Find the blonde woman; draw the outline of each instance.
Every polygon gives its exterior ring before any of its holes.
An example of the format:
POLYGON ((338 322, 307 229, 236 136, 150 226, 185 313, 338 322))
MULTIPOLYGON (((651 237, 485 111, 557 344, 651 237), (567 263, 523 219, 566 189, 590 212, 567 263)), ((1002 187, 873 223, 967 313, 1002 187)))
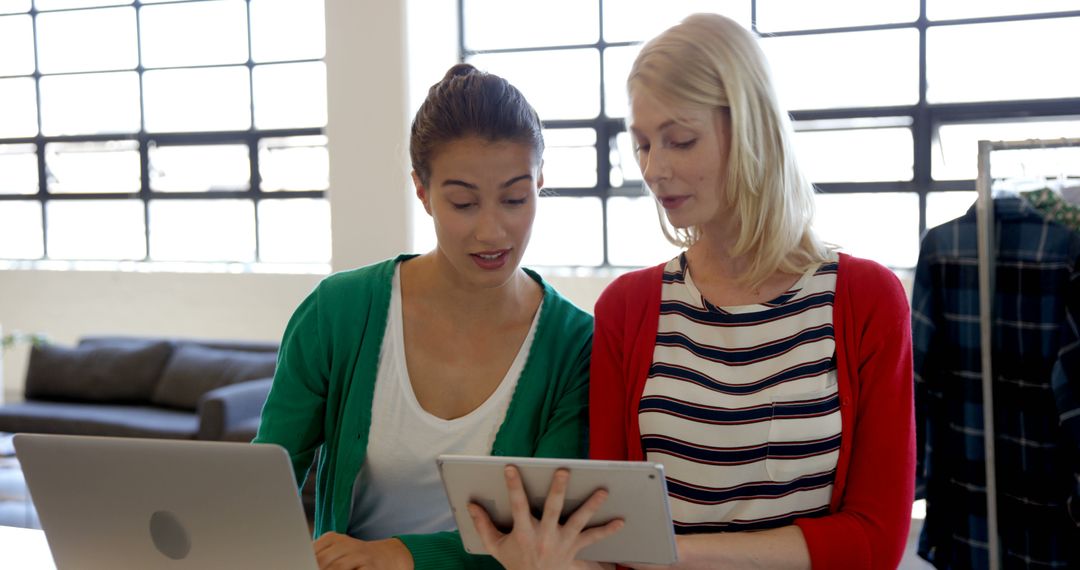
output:
MULTIPOLYGON (((678 544, 679 568, 896 568, 908 533, 914 481, 914 432, 909 308, 901 284, 886 267, 827 248, 812 231, 813 191, 795 162, 789 125, 777 102, 765 58, 752 33, 725 17, 697 13, 645 44, 627 78, 631 105, 629 125, 644 179, 658 204, 667 237, 686 251, 664 264, 623 275, 608 287, 596 305, 590 393, 590 456, 599 459, 650 460, 664 463, 678 544)), ((477 521, 499 560, 528 560, 534 568, 568 565, 583 537, 560 525, 535 540, 506 540, 479 515, 477 521)))

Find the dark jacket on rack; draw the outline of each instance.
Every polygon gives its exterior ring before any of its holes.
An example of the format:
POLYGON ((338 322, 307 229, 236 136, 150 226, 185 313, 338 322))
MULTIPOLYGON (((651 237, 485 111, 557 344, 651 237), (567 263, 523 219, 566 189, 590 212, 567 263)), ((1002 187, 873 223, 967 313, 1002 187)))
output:
MULTIPOLYGON (((1046 218, 1021 197, 994 199, 996 251, 993 344, 993 389, 998 518, 1002 567, 1080 567, 1080 530, 1069 515, 1067 503, 1076 491, 1078 446, 1063 426, 1080 422, 1080 348, 1074 327, 1067 325, 1080 297, 1080 233, 1046 218)), ((927 498, 927 514, 918 553, 939 568, 988 568, 983 421, 976 216, 974 206, 966 215, 930 230, 923 240, 916 272, 912 306, 915 389, 918 437, 917 468, 918 494, 927 498)))

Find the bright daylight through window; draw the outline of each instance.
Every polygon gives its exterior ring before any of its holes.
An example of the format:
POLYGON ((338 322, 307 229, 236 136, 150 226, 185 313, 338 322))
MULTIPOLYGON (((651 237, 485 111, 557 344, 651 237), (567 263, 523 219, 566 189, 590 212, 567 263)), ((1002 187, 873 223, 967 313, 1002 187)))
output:
POLYGON ((323 0, 297 2, 285 0, 116 1, 112 0, 6 0, 0 8, 0 261, 62 267, 130 267, 133 262, 166 262, 165 267, 240 268, 259 263, 269 270, 326 270, 330 257, 329 208, 325 198, 329 165, 324 128, 327 123, 323 0))
MULTIPOLYGON (((661 239, 656 208, 643 187, 625 129, 625 76, 641 42, 693 11, 720 12, 761 33, 783 103, 792 113, 802 165, 820 190, 816 227, 826 240, 897 269, 913 267, 922 231, 963 213, 973 201, 977 140, 1080 137, 1080 79, 1056 53, 1072 53, 1080 25, 1078 0, 893 0, 884 3, 855 0, 448 0, 459 8, 459 57, 519 85, 545 122, 545 191, 525 264, 576 268, 629 267, 656 263, 676 252, 661 239), (504 26, 528 13, 528 26, 504 26)), ((330 255, 325 47, 323 0, 4 0, 0 13, 0 266, 104 267, 204 263, 200 267, 328 271, 330 255)), ((431 226, 418 208, 414 247, 421 252, 435 243, 431 226)))
MULTIPOLYGON (((977 140, 1080 137, 1080 79, 1057 54, 1075 52, 1071 43, 1080 31, 1080 4, 1075 0, 1016 2, 1004 0, 892 0, 888 2, 772 0, 546 0, 542 2, 507 2, 503 0, 458 0, 462 21, 460 49, 464 60, 509 78, 533 102, 546 126, 545 175, 549 196, 542 201, 526 265, 637 266, 656 263, 675 253, 661 238, 655 205, 643 189, 623 123, 627 105, 623 82, 640 42, 695 11, 720 12, 759 32, 774 71, 782 102, 792 112, 800 160, 819 190, 816 227, 826 240, 897 269, 915 266, 921 232, 961 214, 973 203, 977 140), (520 18, 521 13, 529 13, 529 26, 505 26, 498 23, 520 18)), ((434 237, 418 222, 418 243, 432 245, 434 237)))

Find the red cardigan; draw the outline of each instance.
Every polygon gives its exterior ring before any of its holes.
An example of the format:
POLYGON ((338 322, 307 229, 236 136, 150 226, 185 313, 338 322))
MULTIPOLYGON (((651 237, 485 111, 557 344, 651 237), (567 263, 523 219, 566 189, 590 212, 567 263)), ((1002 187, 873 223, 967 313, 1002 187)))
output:
MULTIPOLYGON (((808 546, 813 568, 896 568, 902 557, 909 529, 914 489, 915 445, 910 313, 906 293, 893 273, 877 263, 841 253, 833 315, 842 424, 842 439, 829 516, 796 519, 808 546)), ((622 275, 606 288, 595 306, 595 325, 590 384, 590 456, 597 459, 644 460, 637 410, 653 355, 658 326, 663 264, 622 275)))

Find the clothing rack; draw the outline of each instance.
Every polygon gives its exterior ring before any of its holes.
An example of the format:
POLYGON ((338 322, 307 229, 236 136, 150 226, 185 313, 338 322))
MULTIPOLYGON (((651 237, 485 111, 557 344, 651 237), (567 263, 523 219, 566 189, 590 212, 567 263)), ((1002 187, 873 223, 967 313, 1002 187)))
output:
POLYGON ((978 164, 976 214, 979 290, 980 336, 980 353, 982 380, 984 430, 983 434, 986 476, 987 521, 989 565, 990 570, 999 570, 1000 558, 997 513, 994 433, 992 356, 994 279, 994 214, 990 155, 993 151, 1006 150, 1033 150, 1080 146, 1080 137, 1044 140, 1034 139, 1018 141, 993 141, 981 140, 978 144, 978 164))

